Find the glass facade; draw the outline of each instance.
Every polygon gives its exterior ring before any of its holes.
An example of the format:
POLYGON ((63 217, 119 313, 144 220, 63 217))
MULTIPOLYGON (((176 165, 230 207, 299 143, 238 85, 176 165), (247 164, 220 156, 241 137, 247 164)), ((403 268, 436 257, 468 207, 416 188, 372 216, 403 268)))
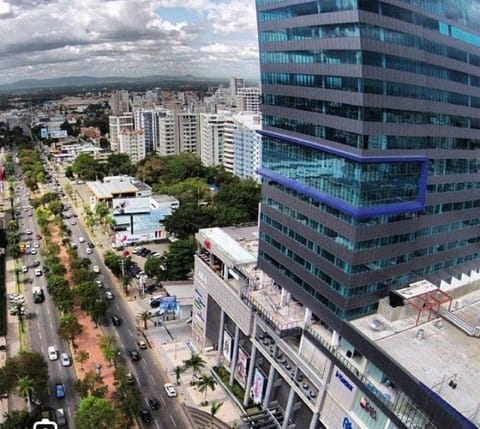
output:
POLYGON ((347 319, 373 311, 381 294, 424 277, 435 283, 468 270, 469 264, 480 256, 476 246, 480 236, 475 222, 479 215, 480 181, 476 178, 480 165, 476 152, 480 145, 480 56, 477 48, 480 44, 480 1, 460 1, 403 0, 399 2, 366 0, 278 1, 257 0, 263 97, 263 156, 264 197, 261 219, 260 263, 271 276, 276 269, 288 274, 292 286, 308 290, 314 301, 347 319), (292 250, 289 241, 293 236, 297 242, 292 250), (313 231, 311 236, 303 230, 307 225, 313 231), (311 276, 298 276, 298 272, 308 272, 311 276))

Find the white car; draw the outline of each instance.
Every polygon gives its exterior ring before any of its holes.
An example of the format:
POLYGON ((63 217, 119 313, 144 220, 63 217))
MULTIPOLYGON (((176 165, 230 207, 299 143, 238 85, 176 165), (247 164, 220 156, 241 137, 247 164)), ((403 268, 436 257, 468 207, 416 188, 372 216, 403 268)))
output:
POLYGON ((85 239, 83 237, 79 237, 78 241, 81 243, 85 242, 85 239))
POLYGON ((107 291, 105 293, 105 299, 108 300, 112 300, 114 299, 114 295, 111 293, 113 292, 107 291))
POLYGON ((92 255, 92 251, 91 248, 87 247, 86 252, 86 253, 90 255, 91 253, 92 255))
POLYGON ((25 248, 30 248, 31 247, 31 243, 30 242, 26 242, 25 244, 25 248))
POLYGON ((38 242, 34 242, 33 245, 33 247, 38 249, 40 246, 38 242))
POLYGON ((22 271, 23 273, 27 273, 28 271, 28 267, 24 265, 23 267, 22 265, 22 271))
POLYGON ((32 233, 31 229, 27 229, 26 232, 26 234, 31 235, 32 233))
POLYGON ((94 265, 93 267, 93 271, 98 274, 99 272, 100 274, 100 269, 99 269, 98 265, 94 265))
POLYGON ((164 383, 164 388, 168 397, 176 397, 177 395, 176 389, 175 389, 174 385, 170 383, 166 383, 165 385, 164 383))
POLYGON ((50 361, 54 361, 58 359, 58 352, 55 346, 49 346, 48 349, 48 356, 50 361))
POLYGON ((76 225, 76 221, 74 220, 72 220, 71 223, 72 226, 76 225))
POLYGON ((62 366, 67 367, 71 365, 71 360, 68 354, 66 353, 62 353, 60 357, 62 366))
POLYGON ((30 253, 33 255, 36 255, 37 254, 37 250, 36 249, 32 249, 30 253))
POLYGON ((37 268, 36 270, 35 268, 35 276, 42 276, 42 270, 37 268))

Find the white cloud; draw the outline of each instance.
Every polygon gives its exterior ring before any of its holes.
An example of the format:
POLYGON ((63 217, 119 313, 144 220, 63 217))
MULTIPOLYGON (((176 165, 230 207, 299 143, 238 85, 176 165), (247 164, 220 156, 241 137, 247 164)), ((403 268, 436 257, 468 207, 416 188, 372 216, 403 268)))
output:
POLYGON ((205 0, 15 0, 11 7, 4 0, 0 0, 0 33, 9 35, 0 42, 0 84, 26 78, 44 78, 67 75, 112 75, 185 74, 186 69, 191 74, 218 76, 238 75, 238 62, 244 60, 245 77, 255 78, 258 74, 257 43, 254 0, 234 0, 221 3, 205 0), (198 17, 197 23, 186 18, 170 22, 157 14, 163 7, 182 8, 198 17))

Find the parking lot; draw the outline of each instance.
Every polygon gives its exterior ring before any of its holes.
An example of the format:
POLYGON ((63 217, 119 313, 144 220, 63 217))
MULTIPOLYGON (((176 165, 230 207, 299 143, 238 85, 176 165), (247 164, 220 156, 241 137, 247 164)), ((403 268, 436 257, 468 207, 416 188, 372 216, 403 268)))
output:
POLYGON ((143 244, 136 246, 127 247, 126 249, 128 250, 133 261, 137 263, 143 270, 144 264, 147 258, 134 254, 133 251, 136 247, 143 247, 151 250, 152 252, 150 256, 155 253, 159 253, 163 254, 168 248, 171 242, 164 242, 160 243, 151 243, 143 244))

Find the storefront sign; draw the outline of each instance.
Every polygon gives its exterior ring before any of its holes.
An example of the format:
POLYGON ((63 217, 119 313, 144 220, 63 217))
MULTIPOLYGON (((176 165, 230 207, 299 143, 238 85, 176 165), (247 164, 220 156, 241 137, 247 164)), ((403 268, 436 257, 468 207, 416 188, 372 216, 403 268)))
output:
POLYGON ((335 375, 338 380, 350 391, 354 390, 353 389, 353 385, 350 382, 344 375, 344 374, 337 370, 335 375))
POLYGON ((361 408, 370 415, 371 418, 375 420, 377 419, 377 414, 376 410, 373 406, 368 400, 367 398, 363 397, 362 396, 359 403, 361 408))
POLYGON ((343 420, 343 424, 342 429, 352 429, 352 423, 348 417, 345 417, 343 420))

